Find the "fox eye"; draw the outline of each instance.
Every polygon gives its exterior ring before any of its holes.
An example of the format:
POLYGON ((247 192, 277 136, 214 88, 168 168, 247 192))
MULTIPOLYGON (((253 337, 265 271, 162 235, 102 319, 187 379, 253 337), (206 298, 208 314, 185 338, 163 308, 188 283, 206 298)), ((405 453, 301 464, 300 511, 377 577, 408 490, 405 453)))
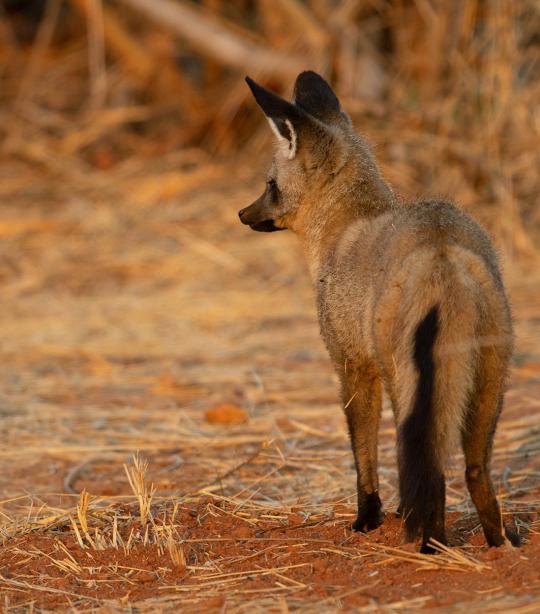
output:
POLYGON ((277 184, 275 180, 274 179, 271 179, 267 180, 267 186, 272 190, 277 188, 277 184))

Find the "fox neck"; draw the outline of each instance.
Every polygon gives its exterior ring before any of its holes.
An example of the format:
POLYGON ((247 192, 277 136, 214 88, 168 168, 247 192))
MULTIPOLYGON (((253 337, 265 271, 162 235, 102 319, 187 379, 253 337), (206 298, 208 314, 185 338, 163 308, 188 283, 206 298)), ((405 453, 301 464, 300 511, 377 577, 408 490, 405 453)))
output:
POLYGON ((396 204, 395 198, 391 189, 381 176, 377 176, 368 181, 360 181, 355 184, 349 184, 348 189, 342 193, 334 192, 331 198, 325 198, 315 199, 315 206, 308 213, 309 219, 297 219, 294 229, 300 240, 306 257, 312 281, 315 285, 326 264, 332 256, 341 237, 348 227, 359 220, 363 220, 367 223, 395 208, 396 204))

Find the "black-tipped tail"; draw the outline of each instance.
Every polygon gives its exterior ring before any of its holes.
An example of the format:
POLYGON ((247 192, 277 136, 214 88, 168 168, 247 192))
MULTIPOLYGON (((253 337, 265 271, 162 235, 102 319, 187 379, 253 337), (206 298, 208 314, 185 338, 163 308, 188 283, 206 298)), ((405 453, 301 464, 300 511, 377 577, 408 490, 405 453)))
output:
POLYGON ((421 528, 423 533, 423 551, 429 551, 428 541, 431 536, 444 543, 444 503, 445 491, 444 476, 437 454, 435 435, 436 408, 434 407, 435 395, 435 372, 434 347, 439 329, 438 307, 434 306, 419 324, 415 332, 413 357, 418 376, 418 382, 412 409, 409 415, 400 428, 398 436, 399 440, 400 470, 400 490, 401 502, 408 539, 414 539, 421 528))

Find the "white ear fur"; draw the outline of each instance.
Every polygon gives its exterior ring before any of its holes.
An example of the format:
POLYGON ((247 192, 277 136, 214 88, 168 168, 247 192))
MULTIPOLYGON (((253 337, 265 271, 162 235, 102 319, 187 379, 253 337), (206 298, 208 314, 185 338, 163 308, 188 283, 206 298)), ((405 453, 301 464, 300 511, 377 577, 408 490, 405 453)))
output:
POLYGON ((285 123, 291 135, 291 140, 288 139, 281 134, 275 123, 271 118, 267 117, 268 122, 273 132, 277 138, 280 146, 286 158, 291 160, 295 157, 297 148, 297 134, 290 120, 285 118, 285 123))

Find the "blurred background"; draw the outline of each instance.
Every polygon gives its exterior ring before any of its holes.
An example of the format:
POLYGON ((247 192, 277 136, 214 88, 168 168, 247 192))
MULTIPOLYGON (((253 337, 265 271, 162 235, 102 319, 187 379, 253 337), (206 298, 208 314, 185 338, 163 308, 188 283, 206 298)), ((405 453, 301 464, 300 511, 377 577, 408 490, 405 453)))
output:
MULTIPOLYGON (((402 199, 438 197, 450 198, 487 226, 499 251, 515 317, 516 347, 506 404, 495 444, 494 469, 497 492, 507 515, 538 510, 540 375, 540 2, 527 0, 0 0, 0 421, 0 507, 2 535, 23 539, 37 528, 53 553, 65 509, 75 517, 76 493, 84 488, 115 514, 132 493, 123 466, 137 449, 150 461, 146 477, 157 489, 156 515, 180 501, 212 496, 228 498, 231 509, 271 510, 277 528, 297 509, 342 531, 352 518, 355 498, 355 474, 335 376, 319 336, 313 294, 300 249, 291 233, 256 234, 240 224, 236 212, 260 195, 271 154, 271 132, 244 81, 245 74, 287 97, 300 70, 317 69, 332 83, 359 131, 371 142, 387 179, 402 199)), ((390 409, 384 406, 380 449, 381 496, 388 511, 397 505, 394 431, 390 409)), ((484 543, 470 506, 459 461, 449 471, 448 506, 469 528, 477 544, 484 543)), ((16 563, 20 581, 9 598, 34 603, 32 584, 59 588, 39 566, 32 572, 16 563)), ((3 570, 27 547, 15 540, 0 552, 3 570)), ((120 513, 127 536, 137 517, 120 513)), ((154 597, 158 580, 145 589, 154 597)), ((70 590, 84 590, 74 577, 70 590)), ((67 540, 72 553, 84 552, 67 540)), ((115 584, 109 595, 122 594, 115 584)))
POLYGON ((217 172, 203 166, 220 162, 246 167, 269 147, 268 131, 243 81, 245 73, 283 94, 290 94, 294 78, 302 69, 316 69, 332 82, 358 128, 374 143, 388 179, 404 197, 443 195, 476 213, 500 239, 500 245, 511 258, 532 255, 540 224, 539 188, 540 126, 540 9, 537 0, 255 0, 2 0, 0 16, 0 134, 3 160, 17 161, 18 168, 2 168, 1 197, 18 193, 17 174, 26 170, 60 180, 71 195, 92 185, 127 189, 138 202, 156 202, 171 199, 217 172))
MULTIPOLYGON (((246 74, 288 97, 297 74, 306 68, 320 71, 334 86, 359 131, 371 141, 387 178, 402 198, 442 196, 456 201, 488 227, 503 258, 504 272, 517 315, 518 361, 530 362, 537 349, 538 255, 540 224, 540 5, 534 0, 233 0, 3 0, 0 5, 0 277, 5 301, 0 315, 2 384, 5 406, 5 461, 22 452, 21 441, 48 454, 43 438, 56 442, 62 462, 51 469, 54 481, 72 460, 62 445, 115 445, 115 451, 149 445, 150 431, 165 424, 176 441, 181 423, 193 445, 193 425, 205 424, 204 411, 222 402, 233 403, 240 423, 262 411, 274 427, 261 426, 265 436, 278 426, 279 414, 265 412, 330 403, 337 406, 336 383, 318 335, 313 298, 301 253, 291 234, 259 235, 240 225, 235 213, 259 195, 271 153, 271 133, 243 80, 246 74), (306 387, 303 376, 318 384, 306 387)), ((21 464, 20 487, 47 489, 48 480, 34 476, 21 464)), ((46 469, 39 455, 27 458, 39 475, 46 469)), ((345 433, 339 411, 333 428, 345 433)), ((11 475, 4 484, 9 493, 16 487, 11 475)), ((183 473, 185 480, 197 482, 197 473, 183 473)), ((118 476, 114 462, 106 471, 118 476)))

